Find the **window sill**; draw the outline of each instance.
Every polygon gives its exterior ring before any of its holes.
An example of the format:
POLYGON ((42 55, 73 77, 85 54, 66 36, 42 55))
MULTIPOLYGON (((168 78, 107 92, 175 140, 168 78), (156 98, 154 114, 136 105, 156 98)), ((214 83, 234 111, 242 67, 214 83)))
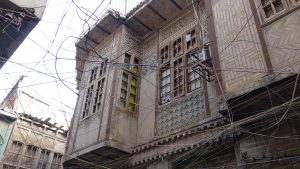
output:
POLYGON ((90 118, 94 116, 100 112, 96 112, 98 113, 94 113, 82 119, 81 118, 81 122, 85 121, 90 118))
POLYGON ((279 14, 278 14, 275 16, 269 19, 265 19, 267 20, 261 25, 261 27, 265 27, 277 21, 286 16, 299 9, 300 7, 300 5, 298 5, 296 6, 291 9, 284 11, 283 11, 279 14))

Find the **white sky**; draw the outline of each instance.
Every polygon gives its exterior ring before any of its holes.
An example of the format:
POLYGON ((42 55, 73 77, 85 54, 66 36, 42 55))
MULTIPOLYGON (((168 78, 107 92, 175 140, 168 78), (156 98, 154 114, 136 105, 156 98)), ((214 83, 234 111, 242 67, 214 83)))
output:
MULTIPOLYGON (((0 89, 0 102, 4 99, 11 88, 21 75, 26 75, 21 86, 21 90, 25 91, 43 100, 58 109, 68 112, 70 118, 74 111, 68 107, 74 108, 76 103, 77 95, 64 86, 58 79, 52 78, 57 76, 55 73, 55 57, 49 53, 56 54, 58 58, 65 58, 69 60, 58 60, 57 65, 57 69, 61 78, 66 80, 66 84, 77 93, 75 77, 76 76, 75 65, 75 47, 74 45, 77 39, 67 37, 72 36, 79 37, 86 26, 84 26, 84 21, 79 17, 87 19, 90 17, 87 16, 73 4, 71 0, 48 0, 48 4, 42 19, 35 29, 30 33, 28 37, 16 51, 9 61, 17 62, 25 66, 21 66, 7 61, 0 71, 0 80, 1 84, 0 89), (34 69, 52 76, 52 77, 45 75, 29 69, 27 67, 34 69), (64 13, 65 16, 59 28, 58 27, 64 13), (58 46, 62 45, 62 47, 58 52, 58 46), (31 86, 29 87, 22 87, 23 86, 31 86), (55 33, 58 28, 56 36, 55 33), (49 43, 53 41, 53 44, 49 43)), ((124 4, 125 0, 111 0, 111 6, 109 6, 110 0, 104 0, 104 2, 96 12, 98 19, 106 9, 113 8, 124 14, 125 9, 124 4)), ((103 0, 74 0, 74 2, 78 4, 85 13, 91 14, 89 11, 93 12, 103 0)), ((143 0, 128 0, 128 10, 132 9, 137 4, 143 0)), ((88 22, 93 23, 95 18, 90 18, 88 22)))

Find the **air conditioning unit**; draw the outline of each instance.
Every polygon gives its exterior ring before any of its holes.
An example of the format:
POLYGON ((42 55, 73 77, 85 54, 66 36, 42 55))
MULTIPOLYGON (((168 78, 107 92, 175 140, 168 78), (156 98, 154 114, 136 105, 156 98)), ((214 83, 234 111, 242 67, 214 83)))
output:
POLYGON ((203 62, 210 60, 211 60, 211 53, 210 46, 206 45, 205 45, 200 52, 200 56, 199 54, 200 58, 200 60, 203 62))

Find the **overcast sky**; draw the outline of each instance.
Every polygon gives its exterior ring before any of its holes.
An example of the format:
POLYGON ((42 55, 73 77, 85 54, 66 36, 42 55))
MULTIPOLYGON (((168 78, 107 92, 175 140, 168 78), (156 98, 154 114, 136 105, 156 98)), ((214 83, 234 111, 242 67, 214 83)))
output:
MULTIPOLYGON (((55 54, 59 58, 65 58, 64 60, 59 59, 57 63, 57 70, 60 76, 73 91, 77 92, 75 78, 76 74, 75 67, 75 47, 74 45, 77 40, 76 38, 67 38, 71 36, 79 37, 80 35, 87 27, 81 18, 88 19, 90 23, 94 23, 96 18, 87 16, 85 15, 98 10, 94 13, 99 17, 108 9, 113 8, 123 13, 125 12, 124 0, 103 0, 102 5, 98 8, 102 0, 74 0, 75 4, 82 7, 80 11, 71 0, 49 0, 44 14, 40 22, 18 49, 10 59, 10 61, 16 62, 22 64, 23 66, 9 62, 8 61, 0 71, 0 80, 1 84, 0 91, 0 102, 6 96, 10 89, 22 74, 26 76, 20 86, 20 89, 40 98, 58 109, 68 112, 70 118, 73 112, 74 111, 68 107, 75 107, 77 95, 67 88, 57 79, 57 75, 55 73, 55 54), (62 46, 59 51, 59 46, 62 46), (39 73, 41 72, 46 74, 39 73)), ((129 4, 127 10, 131 9, 142 0, 128 0, 129 4)))

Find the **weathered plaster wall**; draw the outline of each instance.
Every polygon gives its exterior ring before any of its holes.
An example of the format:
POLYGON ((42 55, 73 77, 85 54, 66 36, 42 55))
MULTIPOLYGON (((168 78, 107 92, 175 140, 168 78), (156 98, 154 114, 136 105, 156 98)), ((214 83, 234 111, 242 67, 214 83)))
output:
MULTIPOLYGON (((155 127, 156 101, 156 94, 157 82, 156 84, 157 72, 155 67, 143 67, 141 74, 141 80, 139 110, 138 120, 138 124, 137 143, 142 144, 154 138, 155 127)), ((144 40, 143 46, 142 59, 142 64, 149 65, 155 65, 158 63, 157 60, 158 35, 159 34, 155 33, 144 40)))
POLYGON ((64 138, 59 138, 58 136, 59 134, 48 130, 43 127, 34 126, 36 127, 34 128, 33 129, 34 124, 28 125, 24 125, 25 123, 29 123, 24 121, 20 124, 16 125, 13 131, 12 135, 10 139, 10 144, 14 141, 19 141, 25 144, 26 145, 33 145, 40 148, 41 149, 47 149, 54 152, 64 154, 65 152, 66 141, 66 137, 64 138))
MULTIPOLYGON (((73 118, 73 123, 71 131, 69 135, 69 153, 74 152, 103 140, 105 140, 107 136, 107 130, 111 127, 107 125, 109 118, 110 104, 113 99, 112 93, 114 89, 112 89, 115 68, 108 64, 106 71, 105 80, 103 101, 102 106, 100 111, 96 113, 84 120, 82 120, 83 106, 88 88, 88 84, 91 71, 94 67, 99 66, 103 60, 100 57, 111 59, 115 58, 118 53, 119 45, 121 34, 121 30, 119 29, 109 37, 105 43, 101 44, 94 49, 97 53, 93 52, 89 52, 85 59, 83 53, 82 59, 89 60, 85 64, 81 82, 79 86, 79 97, 77 101, 76 107, 73 118)), ((93 98, 96 90, 96 85, 94 88, 92 99, 93 98)))
MULTIPOLYGON (((130 112, 119 109, 119 102, 120 94, 122 83, 122 66, 120 65, 115 67, 116 72, 115 81, 116 86, 115 87, 115 97, 113 100, 113 104, 111 120, 111 126, 110 138, 117 141, 121 146, 128 150, 133 147, 136 143, 137 127, 137 122, 138 112, 130 112)), ((120 41, 120 49, 119 54, 116 59, 119 63, 123 63, 125 54, 126 53, 130 54, 132 58, 133 57, 137 58, 141 60, 141 42, 138 36, 124 25, 121 27, 122 33, 120 41)))
MULTIPOLYGON (((54 153, 58 153, 64 155, 66 146, 66 136, 63 138, 61 138, 61 134, 58 132, 54 132, 50 130, 46 127, 22 120, 19 119, 17 124, 15 125, 7 146, 3 160, 4 164, 14 161, 12 158, 12 154, 8 154, 10 153, 13 141, 18 141, 23 144, 21 149, 19 158, 14 160, 19 162, 16 164, 12 164, 16 166, 20 166, 24 167, 25 164, 31 166, 28 168, 33 168, 37 165, 42 149, 50 150, 47 167, 49 168, 53 159, 54 153), (36 146, 38 149, 36 153, 35 159, 31 162, 32 161, 25 161, 23 157, 25 154, 28 145, 36 146)), ((1 166, 2 168, 2 163, 1 166)))

